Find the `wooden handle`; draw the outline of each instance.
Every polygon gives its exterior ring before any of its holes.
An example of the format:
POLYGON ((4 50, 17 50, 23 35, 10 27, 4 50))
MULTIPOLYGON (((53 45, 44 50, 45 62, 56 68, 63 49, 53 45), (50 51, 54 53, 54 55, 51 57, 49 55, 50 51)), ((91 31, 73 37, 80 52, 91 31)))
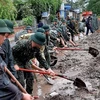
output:
POLYGON ((19 88, 23 93, 27 93, 27 92, 19 82, 14 76, 8 69, 9 68, 5 67, 6 69, 6 71, 11 78, 15 81, 19 88))
POLYGON ((73 50, 71 51, 76 50, 77 50, 81 51, 85 49, 77 48, 70 48, 64 47, 66 48, 56 48, 56 50, 73 50))
POLYGON ((51 73, 42 71, 34 70, 27 69, 21 68, 19 68, 19 71, 23 71, 36 73, 44 74, 51 75, 49 74, 51 73))
MULTIPOLYGON (((41 71, 35 70, 26 69, 22 68, 19 68, 19 71, 23 71, 30 72, 43 74, 50 75, 50 73, 41 71)), ((73 81, 72 79, 68 79, 67 77, 62 74, 57 74, 56 72, 55 76, 56 76, 66 79, 73 81)))

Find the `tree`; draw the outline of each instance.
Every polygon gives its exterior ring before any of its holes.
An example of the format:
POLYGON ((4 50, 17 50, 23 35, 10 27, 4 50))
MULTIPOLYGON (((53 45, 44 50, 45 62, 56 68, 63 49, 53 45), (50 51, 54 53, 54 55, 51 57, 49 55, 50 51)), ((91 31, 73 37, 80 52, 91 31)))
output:
POLYGON ((90 0, 88 6, 87 5, 87 10, 90 10, 94 13, 100 16, 100 6, 99 8, 100 4, 100 0, 90 0))
POLYGON ((51 14, 56 14, 56 11, 60 8, 61 2, 61 0, 14 0, 14 3, 16 7, 19 12, 18 13, 19 16, 17 17, 21 16, 19 17, 22 18, 25 16, 30 15, 28 16, 33 15, 37 17, 35 18, 40 18, 42 13, 43 12, 47 11, 51 8, 50 12, 51 10, 51 14))
POLYGON ((16 7, 17 11, 17 19, 21 19, 27 17, 27 16, 31 16, 33 14, 33 10, 31 8, 31 4, 26 3, 29 1, 25 0, 13 0, 14 6, 16 7))
POLYGON ((16 18, 16 13, 17 13, 16 9, 13 4, 12 0, 0 0, 0 18, 4 19, 8 19, 13 20, 16 18))

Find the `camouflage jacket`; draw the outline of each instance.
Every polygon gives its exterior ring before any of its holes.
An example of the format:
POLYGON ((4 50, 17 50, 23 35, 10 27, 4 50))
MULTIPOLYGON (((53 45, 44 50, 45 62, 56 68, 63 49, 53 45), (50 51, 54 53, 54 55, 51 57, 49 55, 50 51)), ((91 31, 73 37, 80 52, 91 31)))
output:
POLYGON ((55 30, 60 26, 57 24, 51 24, 50 28, 53 30, 55 30))
POLYGON ((20 66, 24 66, 28 63, 30 59, 34 58, 38 58, 37 59, 42 66, 46 69, 50 68, 49 67, 49 66, 46 61, 42 56, 40 52, 40 49, 36 48, 37 47, 32 48, 31 45, 30 41, 26 40, 27 39, 23 39, 19 41, 18 41, 14 47, 12 49, 13 54, 15 62, 16 63, 20 66))

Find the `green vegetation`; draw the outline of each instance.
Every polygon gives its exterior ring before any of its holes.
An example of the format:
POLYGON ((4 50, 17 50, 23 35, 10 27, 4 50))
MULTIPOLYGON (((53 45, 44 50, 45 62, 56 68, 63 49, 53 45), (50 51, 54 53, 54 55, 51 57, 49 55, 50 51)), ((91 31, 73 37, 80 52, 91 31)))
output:
POLYGON ((99 16, 100 16, 100 0, 90 0, 89 3, 88 8, 87 6, 87 10, 91 10, 91 11, 99 16))
POLYGON ((54 15, 55 15, 57 10, 59 9, 61 4, 61 0, 13 0, 15 6, 18 12, 18 14, 17 19, 21 19, 28 16, 33 15, 37 17, 35 18, 41 18, 41 16, 42 12, 49 11, 50 9, 51 12, 50 13, 54 15))
POLYGON ((9 19, 14 20, 16 17, 17 12, 15 7, 12 1, 13 0, 0 0, 0 18, 9 19))
POLYGON ((30 25, 31 27, 33 24, 34 20, 34 16, 27 16, 27 17, 22 19, 23 24, 26 26, 30 25))

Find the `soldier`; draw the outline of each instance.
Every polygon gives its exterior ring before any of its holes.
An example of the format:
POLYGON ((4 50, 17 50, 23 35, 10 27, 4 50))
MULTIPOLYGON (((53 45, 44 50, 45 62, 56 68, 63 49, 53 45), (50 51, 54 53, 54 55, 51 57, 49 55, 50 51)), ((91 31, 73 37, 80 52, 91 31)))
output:
MULTIPOLYGON (((21 39, 23 40, 18 41, 16 44, 13 48, 13 52, 14 60, 15 60, 17 65, 21 67, 27 68, 31 68, 31 66, 29 66, 28 61, 29 63, 30 59, 34 58, 38 58, 37 59, 42 66, 49 72, 53 74, 55 73, 50 69, 50 68, 48 64, 42 56, 41 57, 40 50, 41 46, 45 44, 45 35, 43 33, 37 32, 35 34, 30 36, 29 40, 21 39)), ((21 71, 19 72, 18 70, 18 79, 20 83, 24 86, 25 86, 25 85, 24 79, 26 78, 26 89, 29 94, 31 94, 33 89, 33 75, 32 73, 28 73, 24 74, 27 76, 25 77, 23 72, 21 71)), ((36 69, 44 71, 42 69, 34 65, 36 69)))
POLYGON ((74 35, 75 33, 76 37, 77 35, 80 40, 80 34, 78 28, 79 30, 79 19, 77 17, 74 21, 75 25, 75 29, 74 32, 75 30, 74 35))
POLYGON ((7 25, 7 26, 11 32, 9 33, 5 33, 5 39, 2 45, 3 51, 4 51, 6 56, 4 62, 5 60, 5 64, 6 63, 8 68, 17 79, 17 73, 14 67, 14 63, 12 54, 12 50, 10 44, 10 42, 8 38, 14 31, 13 30, 13 24, 10 20, 6 19, 4 19, 4 20, 7 25))
MULTIPOLYGON (((41 56, 45 59, 44 51, 45 47, 45 45, 44 45, 40 48, 41 56)), ((40 32, 44 34, 45 30, 43 28, 39 28, 38 27, 37 32, 40 32)))
POLYGON ((62 29, 60 28, 57 29, 58 34, 57 38, 61 39, 60 40, 60 43, 59 41, 58 46, 65 47, 67 47, 66 42, 62 34, 62 29))
POLYGON ((85 23, 81 21, 80 20, 79 24, 78 28, 79 27, 78 31, 84 35, 85 31, 85 23))
MULTIPOLYGON (((63 36, 65 41, 68 42, 66 41, 70 42, 73 46, 77 46, 76 45, 72 40, 69 35, 71 34, 68 32, 67 26, 68 28, 70 27, 66 25, 66 20, 63 19, 62 22, 62 24, 60 28, 62 29, 62 36, 63 36)), ((66 44, 67 44, 67 43, 66 42, 66 44)))
MULTIPOLYGON (((46 60, 50 66, 50 55, 48 51, 49 49, 50 37, 50 32, 49 34, 50 28, 48 25, 44 25, 43 28, 45 30, 44 34, 46 35, 46 42, 44 52, 46 60)), ((56 40, 56 39, 55 38, 55 40, 56 40)))
POLYGON ((6 72, 6 68, 7 66, 5 62, 4 61, 5 57, 4 59, 5 55, 1 47, 2 44, 4 40, 5 33, 10 33, 10 31, 7 27, 7 26, 3 20, 1 18, 0 20, 0 100, 33 100, 33 98, 28 94, 23 93, 13 84, 11 82, 8 77, 7 73, 6 72))
POLYGON ((32 31, 33 31, 31 26, 27 26, 25 30, 21 30, 21 31, 16 33, 15 36, 15 42, 19 40, 20 36, 28 33, 32 33, 32 31))
POLYGON ((58 20, 59 19, 55 18, 52 25, 50 26, 52 30, 56 30, 59 26, 58 25, 58 20))

